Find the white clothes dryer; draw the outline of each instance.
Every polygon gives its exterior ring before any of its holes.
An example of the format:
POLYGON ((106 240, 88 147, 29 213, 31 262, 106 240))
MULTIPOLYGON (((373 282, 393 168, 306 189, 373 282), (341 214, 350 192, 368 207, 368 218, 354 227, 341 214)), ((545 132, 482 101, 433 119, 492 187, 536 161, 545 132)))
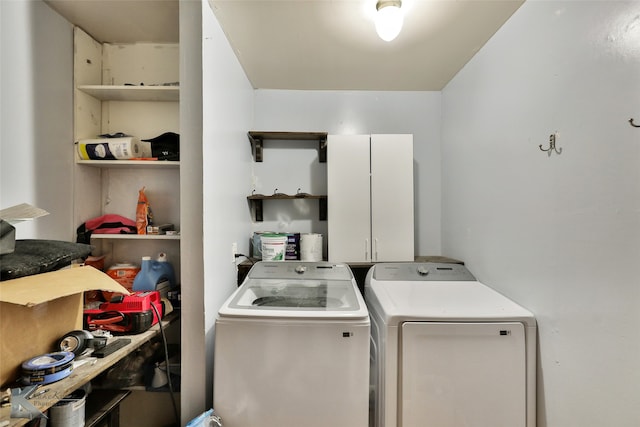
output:
POLYGON ((463 265, 438 263, 378 263, 370 269, 365 280, 365 298, 371 317, 371 380, 373 392, 371 425, 378 427, 536 427, 536 322, 532 313, 477 280, 463 265))
POLYGON ((367 308, 350 269, 346 264, 289 261, 285 262, 258 262, 251 269, 242 284, 220 308, 215 326, 214 377, 214 408, 226 427, 364 427, 368 426, 369 350, 370 324, 367 308))

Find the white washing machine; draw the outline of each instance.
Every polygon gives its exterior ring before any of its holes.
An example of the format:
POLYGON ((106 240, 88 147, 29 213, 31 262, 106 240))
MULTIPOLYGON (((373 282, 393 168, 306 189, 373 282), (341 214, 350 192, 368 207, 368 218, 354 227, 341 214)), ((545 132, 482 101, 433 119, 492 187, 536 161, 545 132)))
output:
POLYGON ((370 269, 365 280, 365 297, 371 316, 371 379, 373 392, 371 425, 377 427, 536 427, 536 322, 532 313, 478 281, 463 265, 435 263, 379 263, 370 269))
POLYGON ((214 373, 214 407, 225 427, 364 427, 368 426, 369 352, 370 323, 367 308, 349 267, 343 263, 281 262, 258 262, 252 267, 244 281, 219 310, 215 328, 214 373))

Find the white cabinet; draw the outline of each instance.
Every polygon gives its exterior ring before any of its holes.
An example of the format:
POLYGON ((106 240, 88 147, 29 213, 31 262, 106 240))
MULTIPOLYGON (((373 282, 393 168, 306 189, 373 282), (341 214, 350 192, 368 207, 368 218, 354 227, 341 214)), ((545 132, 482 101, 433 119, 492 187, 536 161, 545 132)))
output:
MULTIPOLYGON (((121 132, 141 139, 150 139, 167 132, 179 133, 179 44, 138 43, 130 44, 99 43, 79 28, 74 29, 74 141, 95 138, 99 135, 121 132)), ((180 224, 180 161, 118 160, 81 160, 75 147, 70 145, 75 157, 74 178, 74 222, 76 227, 88 220, 106 214, 117 214, 135 221, 138 190, 144 187, 154 215, 154 224, 172 223, 178 231, 180 224)), ((174 269, 178 283, 180 275, 180 235, 92 234, 91 244, 95 247, 93 255, 105 255, 105 267, 121 262, 140 263, 143 256, 156 257, 159 252, 165 252, 174 269)))
POLYGON ((398 135, 329 135, 327 142, 328 217, 328 260, 334 262, 414 261, 413 135, 402 134, 398 135))

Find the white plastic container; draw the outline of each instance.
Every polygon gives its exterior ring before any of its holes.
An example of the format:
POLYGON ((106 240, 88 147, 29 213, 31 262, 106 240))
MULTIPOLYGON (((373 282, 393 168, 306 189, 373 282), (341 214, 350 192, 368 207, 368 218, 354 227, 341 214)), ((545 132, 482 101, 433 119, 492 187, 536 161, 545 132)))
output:
POLYGON ((80 159, 85 160, 121 160, 142 157, 142 149, 139 140, 134 137, 122 137, 118 138, 89 139, 78 141, 77 148, 80 159))

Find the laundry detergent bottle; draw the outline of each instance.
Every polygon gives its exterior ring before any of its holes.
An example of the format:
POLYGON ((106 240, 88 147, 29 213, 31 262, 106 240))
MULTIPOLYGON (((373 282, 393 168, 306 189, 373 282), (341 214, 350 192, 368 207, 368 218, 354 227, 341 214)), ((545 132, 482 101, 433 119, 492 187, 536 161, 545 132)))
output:
POLYGON ((140 271, 135 277, 133 285, 133 291, 150 291, 157 290, 157 284, 168 281, 170 286, 175 286, 175 274, 172 266, 167 260, 166 253, 159 253, 157 260, 152 260, 150 256, 146 256, 142 257, 141 267, 140 271))

